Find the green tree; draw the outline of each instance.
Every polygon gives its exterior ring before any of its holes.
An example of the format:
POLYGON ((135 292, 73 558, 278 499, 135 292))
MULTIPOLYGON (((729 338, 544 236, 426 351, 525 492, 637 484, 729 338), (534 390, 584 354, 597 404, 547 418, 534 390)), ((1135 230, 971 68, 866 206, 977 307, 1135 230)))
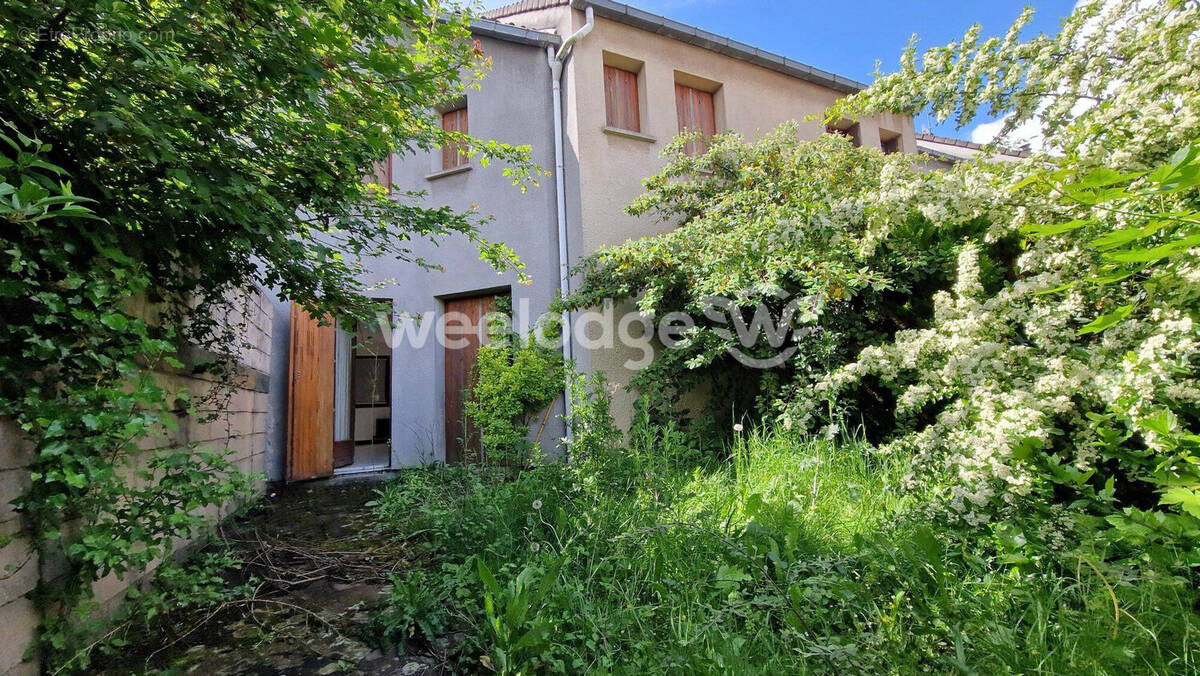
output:
POLYGON ((383 256, 426 265, 411 253, 412 240, 464 236, 498 269, 522 267, 510 249, 481 236, 485 216, 423 205, 419 192, 391 194, 365 178, 383 158, 452 143, 486 161, 498 159, 521 187, 534 180, 526 149, 442 131, 431 108, 462 96, 486 71, 489 57, 471 40, 462 8, 435 0, 301 1, 92 0, 53 2, 15 0, 0 6, 0 192, 0 316, 0 415, 12 418, 37 446, 30 488, 19 501, 39 548, 67 553, 69 574, 40 593, 47 616, 44 637, 49 662, 69 661, 78 645, 68 630, 74 611, 86 611, 91 582, 110 573, 124 574, 169 551, 173 537, 192 534, 201 523, 195 508, 225 501, 245 483, 220 451, 186 447, 166 448, 134 461, 138 440, 196 410, 196 403, 159 385, 150 375, 152 368, 207 368, 224 384, 239 347, 235 300, 261 283, 317 312, 368 319, 374 307, 356 278, 368 259, 383 256), (211 364, 183 364, 176 356, 183 341, 199 343, 218 356, 211 364), (66 518, 80 524, 69 539, 58 528, 66 518), (158 309, 152 316, 135 308, 139 296, 158 309))
MULTIPOLYGON (((948 278, 946 271, 962 237, 980 231, 980 222, 967 221, 952 228, 935 228, 920 211, 904 218, 904 234, 861 256, 875 214, 852 205, 857 195, 879 190, 885 180, 920 182, 922 173, 909 159, 853 146, 842 136, 827 135, 813 142, 800 142, 795 124, 787 124, 753 144, 733 134, 716 137, 702 157, 685 153, 687 137, 680 137, 665 151, 670 161, 663 170, 645 181, 646 192, 627 208, 630 213, 677 223, 670 232, 602 250, 583 260, 584 283, 568 302, 576 308, 631 299, 658 324, 669 323, 674 312, 689 316, 695 327, 679 334, 670 349, 660 349, 653 363, 635 376, 632 383, 664 417, 677 417, 676 402, 685 391, 711 392, 709 418, 724 422, 752 411, 762 413, 783 387, 797 379, 815 379, 851 360, 862 347, 884 340, 898 330, 922 325, 930 314, 929 298, 948 278), (764 322, 768 330, 754 331, 755 321, 764 322), (846 205, 831 216, 830 205, 846 205)), ((887 389, 866 387, 841 401, 839 406, 860 409, 890 405, 887 389)))

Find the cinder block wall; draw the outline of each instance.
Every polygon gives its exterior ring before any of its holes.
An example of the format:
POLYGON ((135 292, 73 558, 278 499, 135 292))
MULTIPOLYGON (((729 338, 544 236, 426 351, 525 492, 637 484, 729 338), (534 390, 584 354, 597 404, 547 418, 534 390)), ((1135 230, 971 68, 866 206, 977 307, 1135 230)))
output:
MULTIPOLYGON (((35 606, 28 596, 40 579, 52 579, 62 570, 61 561, 39 560, 23 530, 22 520, 11 504, 29 485, 28 466, 33 458, 34 449, 10 420, 0 420, 0 622, 0 674, 38 674, 39 664, 25 656, 34 639, 39 619, 35 606)), ((179 429, 145 438, 140 446, 143 452, 178 445, 197 443, 232 449, 232 458, 243 472, 263 473, 266 469, 268 395, 273 305, 260 290, 242 301, 231 320, 240 325, 245 319, 236 385, 232 395, 210 423, 181 418, 179 429)), ((143 580, 152 569, 141 575, 103 578, 94 585, 95 600, 100 603, 101 612, 110 612, 120 604, 128 587, 143 580)), ((187 389, 197 401, 213 386, 212 380, 186 369, 157 371, 156 378, 169 391, 187 389)), ((199 363, 207 356, 201 349, 185 350, 184 362, 199 363)), ((216 518, 233 506, 229 505, 208 511, 216 518)), ((143 304, 137 314, 149 314, 151 309, 143 304)), ((188 542, 176 542, 177 550, 188 542)))

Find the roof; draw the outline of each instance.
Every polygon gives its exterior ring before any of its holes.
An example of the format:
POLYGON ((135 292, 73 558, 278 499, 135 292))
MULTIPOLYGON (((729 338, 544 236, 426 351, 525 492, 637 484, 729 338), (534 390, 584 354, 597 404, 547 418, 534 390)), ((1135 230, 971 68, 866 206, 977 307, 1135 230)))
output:
POLYGON ((569 0, 521 0, 490 10, 481 13, 481 16, 488 19, 498 19, 517 14, 562 6, 570 4, 569 0))
POLYGON ((1020 159, 1029 158, 1030 152, 1023 150, 1011 150, 1000 148, 988 148, 981 144, 927 133, 920 133, 915 136, 917 146, 920 151, 953 162, 973 159, 978 156, 989 152, 993 155, 1005 158, 1020 159))
POLYGON ((862 90, 867 86, 857 81, 837 75, 765 50, 621 3, 608 0, 521 0, 483 13, 482 17, 497 20, 528 12, 570 5, 577 10, 592 7, 595 15, 674 39, 848 94, 862 90))
POLYGON ((533 30, 496 21, 484 19, 472 19, 470 23, 470 29, 473 34, 482 35, 505 41, 542 47, 551 45, 556 46, 561 43, 561 38, 553 33, 533 30))

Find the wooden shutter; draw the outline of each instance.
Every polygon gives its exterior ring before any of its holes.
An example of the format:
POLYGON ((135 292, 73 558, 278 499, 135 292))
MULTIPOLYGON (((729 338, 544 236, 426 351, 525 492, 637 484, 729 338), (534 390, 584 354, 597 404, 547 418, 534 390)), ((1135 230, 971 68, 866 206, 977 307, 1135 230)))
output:
POLYGON ((640 132, 640 112, 637 87, 637 74, 605 64, 604 69, 605 103, 606 107, 606 124, 611 127, 638 132, 640 132))
POLYGON ((331 476, 333 471, 334 373, 335 327, 330 323, 324 326, 297 304, 291 303, 290 369, 286 477, 288 482, 331 476))
MULTIPOLYGON (((716 134, 713 94, 680 84, 675 84, 678 126, 680 132, 699 130, 706 140, 716 134)), ((687 144, 686 152, 690 154, 703 153, 706 149, 708 144, 704 141, 694 141, 687 144)))
POLYGON ((484 317, 495 309, 495 295, 483 295, 474 297, 450 300, 445 305, 447 320, 444 324, 445 352, 444 376, 445 392, 445 427, 446 463, 456 463, 471 459, 482 460, 480 432, 466 417, 464 404, 474 385, 475 368, 479 347, 488 340, 484 317), (450 313, 461 313, 460 321, 450 321, 450 313))
MULTIPOLYGON (((458 132, 464 134, 468 133, 468 109, 464 107, 459 109, 447 112, 442 114, 442 127, 444 131, 458 132)), ((443 169, 447 169, 465 165, 468 160, 468 156, 462 152, 462 145, 458 143, 451 143, 442 148, 442 163, 443 169)))
POLYGON ((364 177, 364 182, 369 182, 378 184, 384 187, 390 192, 392 185, 392 178, 391 157, 390 153, 386 158, 373 164, 371 173, 364 177))

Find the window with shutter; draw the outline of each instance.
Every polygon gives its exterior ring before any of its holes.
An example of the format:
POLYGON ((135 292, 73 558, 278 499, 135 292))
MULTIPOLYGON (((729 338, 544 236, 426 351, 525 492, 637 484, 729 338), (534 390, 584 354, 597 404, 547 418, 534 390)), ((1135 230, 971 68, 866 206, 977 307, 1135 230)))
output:
POLYGON ((686 147, 686 153, 691 154, 703 153, 707 148, 707 140, 716 134, 713 94, 677 83, 675 86, 678 126, 680 132, 691 131, 698 131, 702 133, 704 139, 689 142, 686 147))
POLYGON ((611 127, 640 133, 640 113, 636 73, 605 64, 604 69, 605 103, 606 107, 606 124, 611 127))
MULTIPOLYGON (((465 107, 442 113, 442 127, 443 131, 458 132, 464 134, 468 134, 468 108, 465 107)), ((469 158, 463 151, 462 143, 452 143, 442 147, 442 166, 444 170, 466 165, 469 158)))
POLYGON ((392 187, 391 158, 390 154, 372 166, 372 174, 368 178, 370 181, 380 185, 390 192, 392 187))

